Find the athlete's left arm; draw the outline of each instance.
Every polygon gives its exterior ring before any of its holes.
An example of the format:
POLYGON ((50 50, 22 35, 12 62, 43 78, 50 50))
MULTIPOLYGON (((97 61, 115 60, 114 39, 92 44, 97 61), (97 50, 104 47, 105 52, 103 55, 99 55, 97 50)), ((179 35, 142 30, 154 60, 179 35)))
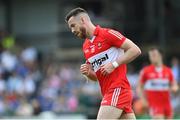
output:
POLYGON ((120 48, 124 50, 124 54, 123 55, 118 57, 116 60, 111 63, 106 64, 103 66, 101 66, 101 69, 100 69, 102 73, 103 74, 105 75, 110 73, 116 68, 120 65, 122 64, 126 64, 130 62, 140 55, 141 54, 141 50, 140 49, 137 45, 127 38, 123 36, 120 32, 113 30, 108 30, 108 31, 104 33, 105 38, 106 38, 108 43, 113 47, 120 48))
POLYGON ((175 79, 174 78, 173 74, 171 70, 172 69, 169 69, 170 77, 169 75, 170 85, 170 90, 175 93, 179 90, 179 87, 175 79))
POLYGON ((117 65, 126 64, 132 61, 136 58, 141 54, 141 50, 140 49, 137 45, 127 38, 126 39, 123 43, 120 48, 124 50, 125 52, 123 56, 120 57, 115 61, 119 64, 117 65))
POLYGON ((111 63, 109 63, 103 66, 101 66, 101 71, 103 75, 106 75, 110 73, 116 68, 120 65, 122 64, 126 64, 132 61, 136 58, 141 54, 141 50, 140 49, 137 45, 127 38, 126 38, 121 45, 120 48, 124 50, 124 54, 116 59, 116 61, 114 61, 111 63))
POLYGON ((179 89, 177 82, 175 80, 171 83, 170 84, 170 88, 172 92, 176 93, 179 89))

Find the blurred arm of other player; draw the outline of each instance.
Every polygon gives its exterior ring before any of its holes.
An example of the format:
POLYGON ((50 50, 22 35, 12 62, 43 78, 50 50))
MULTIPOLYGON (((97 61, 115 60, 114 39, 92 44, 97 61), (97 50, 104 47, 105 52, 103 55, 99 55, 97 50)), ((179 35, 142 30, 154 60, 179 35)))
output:
POLYGON ((148 107, 148 103, 144 93, 144 89, 145 77, 143 69, 140 73, 140 78, 138 83, 137 88, 136 90, 138 95, 141 100, 142 100, 143 104, 144 107, 148 107))
POLYGON ((176 93, 179 89, 177 82, 174 80, 175 81, 170 84, 170 88, 173 93, 176 93))
POLYGON ((84 65, 83 63, 80 67, 80 71, 83 75, 87 76, 90 80, 95 81, 97 81, 97 77, 95 73, 92 69, 91 65, 86 63, 84 65))
POLYGON ((175 79, 174 78, 172 71, 170 69, 170 91, 174 93, 176 93, 179 89, 179 87, 175 79))
POLYGON ((139 82, 137 88, 137 93, 139 97, 142 101, 144 107, 148 107, 148 103, 145 96, 143 91, 144 85, 143 84, 139 82))

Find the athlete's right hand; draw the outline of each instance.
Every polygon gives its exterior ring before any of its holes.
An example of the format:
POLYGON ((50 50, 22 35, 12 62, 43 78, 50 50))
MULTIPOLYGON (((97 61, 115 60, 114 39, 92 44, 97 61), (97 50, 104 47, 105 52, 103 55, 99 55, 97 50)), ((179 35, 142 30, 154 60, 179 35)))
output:
POLYGON ((80 67, 80 72, 84 75, 88 76, 89 75, 90 69, 91 69, 89 64, 82 64, 80 67))

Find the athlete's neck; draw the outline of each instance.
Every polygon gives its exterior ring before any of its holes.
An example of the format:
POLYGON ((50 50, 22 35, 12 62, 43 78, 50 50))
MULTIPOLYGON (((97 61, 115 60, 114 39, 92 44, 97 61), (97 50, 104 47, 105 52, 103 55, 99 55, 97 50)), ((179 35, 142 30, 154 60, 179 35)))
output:
POLYGON ((158 62, 153 64, 157 67, 162 67, 163 66, 163 62, 158 62))
POLYGON ((89 30, 88 33, 88 37, 90 40, 93 36, 94 32, 96 28, 95 25, 94 25, 91 23, 89 23, 88 30, 89 30))

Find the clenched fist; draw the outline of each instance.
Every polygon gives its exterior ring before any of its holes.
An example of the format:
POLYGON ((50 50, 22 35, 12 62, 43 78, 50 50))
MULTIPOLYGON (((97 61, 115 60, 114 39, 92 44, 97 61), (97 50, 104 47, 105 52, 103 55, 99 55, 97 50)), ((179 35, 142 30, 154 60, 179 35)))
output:
POLYGON ((103 75, 107 75, 114 71, 115 67, 111 64, 113 63, 108 63, 106 64, 101 66, 100 70, 103 75))
POLYGON ((91 68, 90 64, 82 64, 80 67, 80 72, 85 75, 88 76, 91 69, 91 68))

